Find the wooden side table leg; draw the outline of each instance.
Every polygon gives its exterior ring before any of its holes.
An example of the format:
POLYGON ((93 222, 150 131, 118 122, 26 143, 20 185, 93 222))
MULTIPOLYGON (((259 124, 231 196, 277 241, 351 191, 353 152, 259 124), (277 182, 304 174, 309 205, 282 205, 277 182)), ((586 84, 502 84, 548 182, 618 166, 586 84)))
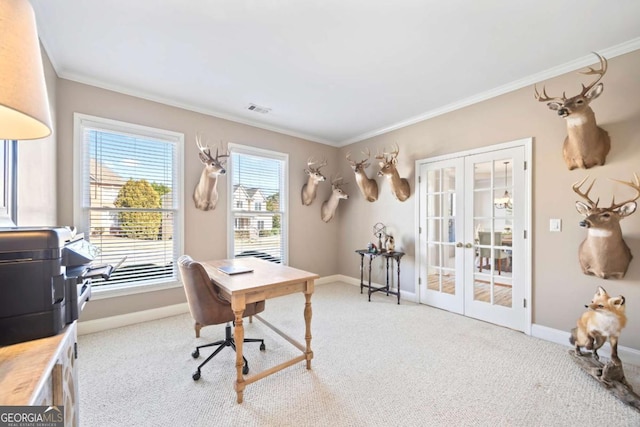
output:
POLYGON ((243 355, 244 329, 242 315, 243 317, 244 308, 240 310, 234 310, 235 318, 234 338, 236 350, 236 359, 237 379, 234 387, 237 394, 237 403, 243 403, 243 391, 245 387, 244 378, 242 371, 244 366, 243 355))
POLYGON ((311 349, 311 341, 312 337, 311 332, 311 326, 312 312, 311 299, 312 293, 305 293, 305 303, 304 314, 305 324, 306 332, 305 330, 306 350, 305 352, 307 364, 307 369, 311 369, 311 360, 313 357, 313 353, 311 349))

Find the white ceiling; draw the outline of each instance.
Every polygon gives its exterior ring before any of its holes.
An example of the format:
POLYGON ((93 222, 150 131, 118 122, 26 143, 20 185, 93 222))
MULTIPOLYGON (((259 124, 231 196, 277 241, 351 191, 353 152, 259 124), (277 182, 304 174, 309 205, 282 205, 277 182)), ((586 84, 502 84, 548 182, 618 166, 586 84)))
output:
POLYGON ((640 48, 640 0, 216 0, 32 0, 36 14, 40 38, 59 76, 65 78, 340 147, 370 137, 597 62, 591 51, 596 51, 608 58, 640 48), (245 110, 252 103, 272 109, 267 115, 245 110))

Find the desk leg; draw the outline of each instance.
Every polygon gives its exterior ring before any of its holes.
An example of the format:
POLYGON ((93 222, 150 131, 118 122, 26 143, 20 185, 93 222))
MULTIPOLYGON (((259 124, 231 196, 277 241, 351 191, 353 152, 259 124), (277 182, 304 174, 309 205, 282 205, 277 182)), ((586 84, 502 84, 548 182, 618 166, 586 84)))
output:
POLYGON ((235 385, 235 389, 237 393, 237 403, 243 403, 243 391, 245 387, 244 378, 242 371, 244 366, 243 355, 244 330, 243 325, 243 320, 244 306, 242 309, 236 310, 234 308, 235 320, 234 338, 236 349, 236 359, 237 379, 235 385))
POLYGON ((311 327, 312 311, 311 300, 312 292, 305 292, 305 303, 304 314, 305 324, 306 332, 305 330, 306 350, 305 352, 307 364, 307 369, 311 369, 311 360, 313 357, 313 353, 311 349, 311 341, 312 337, 311 332, 311 327))

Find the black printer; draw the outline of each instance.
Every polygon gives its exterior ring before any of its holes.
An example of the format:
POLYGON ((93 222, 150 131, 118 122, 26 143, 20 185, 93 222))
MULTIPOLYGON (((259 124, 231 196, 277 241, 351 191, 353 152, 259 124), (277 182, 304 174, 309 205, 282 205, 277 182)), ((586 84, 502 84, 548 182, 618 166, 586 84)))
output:
POLYGON ((65 227, 14 227, 12 228, 0 228, 0 346, 8 345, 58 334, 65 326, 78 318, 79 313, 91 294, 90 273, 91 269, 89 265, 98 254, 98 248, 85 241, 82 234, 76 234, 73 229, 65 227))

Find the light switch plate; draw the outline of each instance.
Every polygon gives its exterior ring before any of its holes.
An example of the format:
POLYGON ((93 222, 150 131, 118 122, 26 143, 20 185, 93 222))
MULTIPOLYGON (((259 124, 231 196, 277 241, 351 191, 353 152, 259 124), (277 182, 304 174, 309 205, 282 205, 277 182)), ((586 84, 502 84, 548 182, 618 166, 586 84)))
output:
POLYGON ((560 232, 561 230, 561 219, 550 219, 549 226, 549 230, 552 232, 560 232))

